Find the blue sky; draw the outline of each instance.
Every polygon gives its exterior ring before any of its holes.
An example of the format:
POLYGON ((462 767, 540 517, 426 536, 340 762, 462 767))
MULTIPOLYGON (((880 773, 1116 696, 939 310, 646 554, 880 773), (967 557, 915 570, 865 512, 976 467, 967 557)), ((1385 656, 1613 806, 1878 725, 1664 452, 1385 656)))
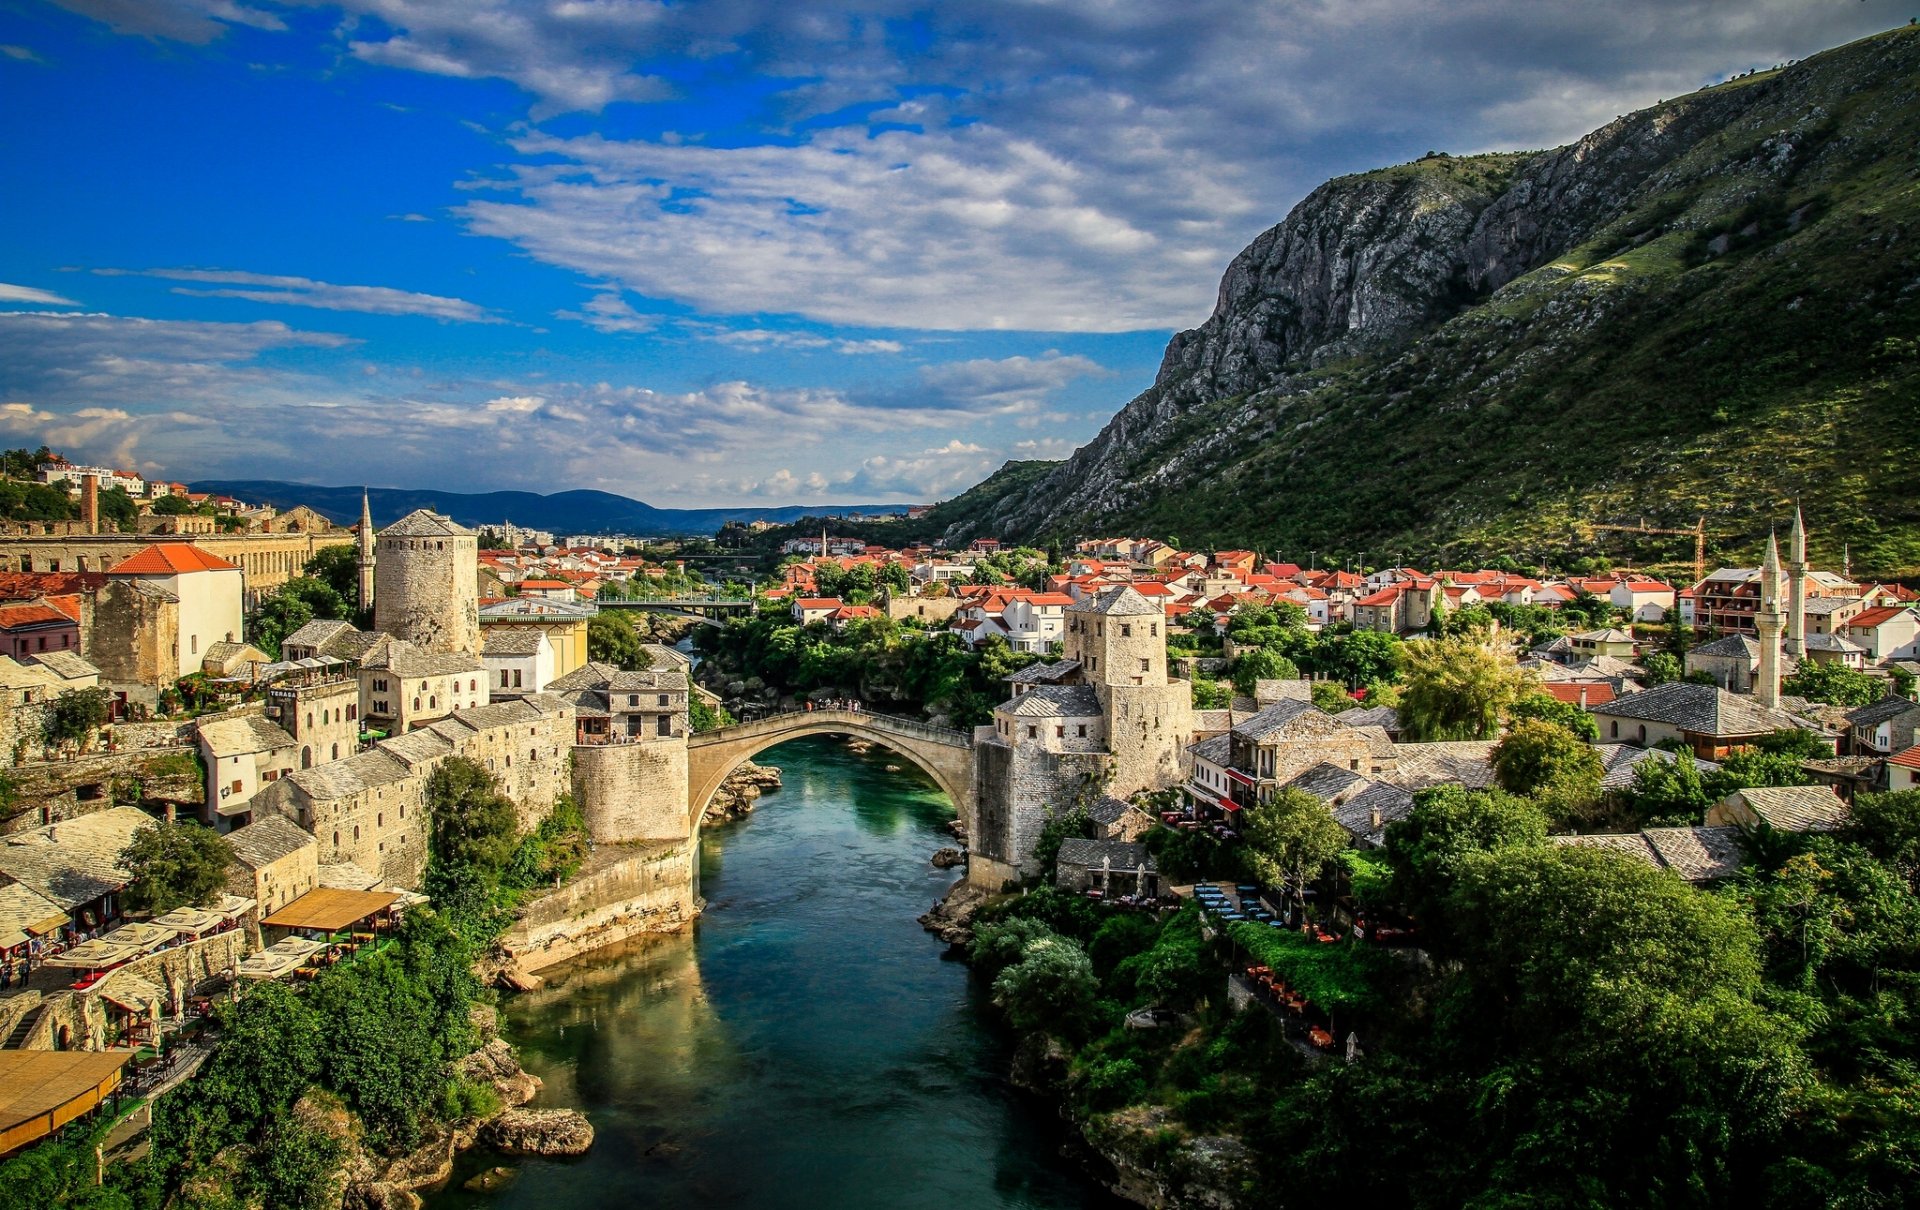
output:
POLYGON ((1168 335, 1205 319, 1227 260, 1323 179, 1421 155, 1558 145, 1621 113, 1741 70, 1811 53, 1907 19, 1893 0, 1181 0, 1002 0, 940 3, 717 0, 65 0, 0 3, 0 438, 182 478, 251 477, 464 490, 604 488, 666 505, 933 500, 954 494, 1009 458, 1064 457, 1152 379, 1168 335))

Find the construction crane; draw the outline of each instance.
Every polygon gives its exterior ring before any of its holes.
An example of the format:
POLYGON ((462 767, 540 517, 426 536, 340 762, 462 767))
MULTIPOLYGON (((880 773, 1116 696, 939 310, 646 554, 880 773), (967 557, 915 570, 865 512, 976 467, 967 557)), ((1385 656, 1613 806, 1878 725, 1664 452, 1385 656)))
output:
POLYGON ((1704 526, 1704 516, 1700 516, 1694 527, 1682 529, 1651 527, 1646 524, 1646 520, 1643 516, 1637 526, 1592 524, 1589 528, 1596 533, 1606 531, 1657 535, 1690 536, 1694 538, 1694 572, 1693 583, 1697 584, 1705 578, 1705 552, 1706 532, 1704 526))

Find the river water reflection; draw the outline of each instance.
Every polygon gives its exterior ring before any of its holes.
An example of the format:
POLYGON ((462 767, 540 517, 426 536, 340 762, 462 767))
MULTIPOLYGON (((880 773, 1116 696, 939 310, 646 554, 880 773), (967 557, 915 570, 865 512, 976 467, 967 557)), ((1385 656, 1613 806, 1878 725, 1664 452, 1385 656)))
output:
MULTIPOLYGON (((809 739, 785 744, 761 759, 781 766, 786 784, 745 821, 709 831, 701 858, 707 913, 690 935, 650 940, 549 971, 548 987, 506 1002, 505 1024, 527 1067, 547 1082, 539 1104, 581 1106, 596 1124, 596 1148, 581 1161, 526 1161, 507 1188, 484 1197, 453 1189, 431 1201, 432 1210, 599 1210, 616 1207, 790 1207, 796 1210, 861 1207, 1110 1207, 1116 1204, 1059 1155, 1060 1129, 1051 1116, 1007 1087, 1005 1042, 985 1025, 969 975, 913 922, 954 878, 928 865, 952 808, 912 770, 889 772, 884 752, 858 757, 835 740, 809 739)), ((456 1181, 491 1160, 466 1158, 456 1181)))

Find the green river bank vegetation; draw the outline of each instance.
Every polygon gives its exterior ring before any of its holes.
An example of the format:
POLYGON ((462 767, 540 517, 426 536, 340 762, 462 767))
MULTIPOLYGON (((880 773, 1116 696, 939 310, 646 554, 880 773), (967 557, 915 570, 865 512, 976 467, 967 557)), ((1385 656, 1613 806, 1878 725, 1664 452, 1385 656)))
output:
POLYGON ((1194 905, 1166 915, 1114 911, 1046 886, 988 905, 977 918, 970 957, 1021 1044, 1026 1078, 1057 1093, 1092 1146, 1119 1166, 1123 1189, 1153 1188, 1171 1204, 1310 1205, 1325 1201, 1426 1207, 1552 1205, 1871 1207, 1908 1204, 1920 1167, 1920 792, 1862 796, 1844 830, 1831 834, 1748 833, 1739 875, 1705 890, 1610 851, 1553 845, 1548 807, 1532 796, 1451 788, 1424 791, 1375 853, 1322 843, 1301 812, 1262 808, 1236 877, 1308 866, 1307 882, 1356 913, 1417 921, 1414 945, 1381 946, 1338 929, 1329 940, 1251 922, 1210 926, 1194 905), (1255 1002, 1236 1012, 1226 993, 1228 972, 1262 964, 1309 1004, 1303 1019, 1255 1002), (1327 1028, 1333 1043, 1317 1050, 1302 1037, 1306 1023, 1327 1028))
POLYGON ((514 807, 485 767, 455 756, 436 769, 427 792, 433 820, 427 887, 433 906, 409 909, 397 931, 302 983, 241 984, 241 996, 217 1007, 212 1053, 196 1076, 156 1100, 147 1153, 135 1162, 109 1164, 96 1187, 93 1149, 103 1131, 36 1147, 0 1165, 0 1210, 329 1210, 340 1205, 344 1162, 355 1148, 386 1157, 407 1154, 439 1126, 485 1118, 501 1108, 493 1087, 459 1074, 454 1064, 484 1041, 475 1013, 490 999, 474 968, 524 896, 570 876, 586 852, 584 821, 572 800, 563 798, 533 831, 520 833, 514 807))

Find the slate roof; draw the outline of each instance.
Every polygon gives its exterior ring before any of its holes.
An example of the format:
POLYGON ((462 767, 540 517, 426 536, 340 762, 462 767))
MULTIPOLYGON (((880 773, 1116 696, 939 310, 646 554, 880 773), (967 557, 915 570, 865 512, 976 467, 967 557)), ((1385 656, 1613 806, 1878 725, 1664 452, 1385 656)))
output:
POLYGON ((1139 616, 1160 617, 1164 610, 1148 600, 1129 585, 1118 585, 1069 607, 1068 612, 1126 617, 1139 616))
POLYGON ((502 627, 488 627, 483 633, 483 656, 506 657, 536 656, 542 644, 546 641, 544 632, 536 628, 502 627))
POLYGON ((1057 861, 1058 866, 1099 870, 1110 856, 1114 871, 1133 871, 1143 865, 1148 873, 1157 873, 1157 866, 1146 845, 1136 842, 1102 839, 1069 838, 1062 841, 1057 861))
MULTIPOLYGON (((1592 745, 1600 759, 1604 770, 1601 785, 1603 790, 1626 789, 1633 784, 1635 767, 1649 759, 1672 764, 1676 754, 1664 749, 1641 747, 1629 744, 1610 743, 1592 745)), ((1717 770, 1719 766, 1713 762, 1691 758, 1696 769, 1703 774, 1717 770)))
POLYGON ((1223 768, 1231 765, 1231 735, 1223 733, 1189 746, 1189 751, 1198 759, 1204 759, 1223 768))
POLYGON ((1057 684, 1078 673, 1081 666, 1078 660, 1064 659, 1051 664, 1035 663, 1017 670, 1006 678, 1010 684, 1023 685, 1057 684))
POLYGON ((131 874, 118 864, 119 856, 137 831, 155 821, 144 812, 132 807, 118 807, 73 818, 7 837, 0 844, 0 871, 68 911, 123 887, 131 874))
POLYGON ((1659 868, 1671 870, 1685 881, 1698 884, 1725 878, 1737 871, 1742 861, 1737 839, 1740 829, 1730 826, 1714 827, 1694 826, 1647 829, 1639 833, 1552 837, 1554 844, 1602 849, 1618 852, 1659 868))
POLYGON ((1720 737, 1754 735, 1797 727, 1795 718, 1783 711, 1764 707, 1752 698, 1732 694, 1713 686, 1675 681, 1618 698, 1592 711, 1598 715, 1663 723, 1691 733, 1720 737))
POLYGON ((1397 708, 1380 706, 1378 707, 1349 709, 1333 715, 1334 720, 1344 725, 1355 728, 1376 726, 1391 732, 1400 730, 1400 724, 1397 708))
POLYGON ((1100 716, 1102 712, 1097 694, 1091 686, 1078 685, 1062 686, 1039 686, 1001 707, 1014 717, 1079 717, 1100 716))
POLYGON ((679 671, 647 671, 620 671, 609 681, 608 690, 615 694, 641 692, 686 692, 688 681, 686 673, 679 671))
POLYGON ((349 796, 374 787, 397 783, 412 775, 408 765, 386 751, 387 742, 376 748, 289 774, 274 785, 293 785, 319 801, 349 796))
POLYGON ((648 654, 652 667, 656 670, 675 670, 684 671, 692 667, 691 657, 671 646, 657 643, 642 643, 642 650, 648 654))
POLYGON ((1847 722, 1856 727, 1873 727, 1911 711, 1920 710, 1920 704, 1896 694, 1890 694, 1878 701, 1851 711, 1846 716, 1847 722))
POLYGON ((419 509, 406 515, 388 526, 377 530, 379 538, 402 537, 472 537, 474 532, 429 509, 419 509))
POLYGON ((1484 789, 1494 784, 1490 756, 1493 741, 1450 741, 1393 745, 1397 767, 1389 774, 1382 775, 1390 782, 1412 792, 1438 785, 1460 785, 1474 789, 1484 789))
POLYGON ((475 657, 457 653, 428 651, 401 640, 387 638, 367 653, 362 662, 366 669, 389 671, 399 677, 421 677, 443 675, 461 675, 484 671, 484 665, 475 657))
POLYGON ((26 662, 41 665, 60 677, 69 681, 100 676, 100 670, 73 650, 41 652, 28 656, 26 662))
POLYGON ((1741 634, 1733 634, 1690 648, 1689 655, 1724 657, 1744 657, 1750 660, 1757 660, 1760 653, 1760 646, 1754 638, 1741 634))
POLYGON ((549 691, 563 693, 572 691, 597 689, 609 684, 621 670, 615 665, 590 661, 574 671, 549 683, 549 691))
POLYGON ((297 742, 285 729, 261 716, 251 715, 240 717, 200 722, 195 729, 209 751, 216 759, 233 756, 293 748, 297 742))
POLYGON ((1088 807, 1088 814, 1095 823, 1109 825, 1119 821, 1128 811, 1133 809, 1131 804, 1123 800, 1109 796, 1104 796, 1088 807))
POLYGON ((312 835, 284 816, 267 815, 247 826, 235 829, 226 835, 237 860, 251 868, 258 869, 316 842, 312 835))
POLYGON ((1288 782, 1286 788, 1301 790, 1323 801, 1329 802, 1344 792, 1368 780, 1362 775, 1330 762, 1320 762, 1288 782))
POLYGON ((1386 826, 1407 817, 1413 806, 1413 795, 1403 788, 1368 778, 1360 790, 1336 801, 1331 808, 1336 821, 1364 847, 1377 848, 1383 845, 1386 826), (1378 810, 1379 826, 1374 826, 1374 814, 1378 810))
POLYGON ((1231 731, 1235 737, 1254 742, 1270 739, 1280 739, 1329 734, 1339 725, 1333 719, 1307 701, 1288 699, 1263 708, 1236 724, 1231 731))
POLYGON ((1823 785, 1808 786, 1760 787, 1742 789, 1736 793, 1758 815, 1777 830, 1796 832, 1836 830, 1845 821, 1846 805, 1831 787, 1823 785))
MULTIPOLYGON (((1804 600, 1804 612, 1809 615, 1829 615, 1860 604, 1860 598, 1852 597, 1810 596, 1804 600)), ((1815 637, 1809 633, 1808 638, 1815 637)))
POLYGON ((1808 632, 1804 637, 1805 647, 1811 651, 1830 651, 1845 654, 1864 654, 1865 648, 1843 636, 1830 634, 1808 632))

